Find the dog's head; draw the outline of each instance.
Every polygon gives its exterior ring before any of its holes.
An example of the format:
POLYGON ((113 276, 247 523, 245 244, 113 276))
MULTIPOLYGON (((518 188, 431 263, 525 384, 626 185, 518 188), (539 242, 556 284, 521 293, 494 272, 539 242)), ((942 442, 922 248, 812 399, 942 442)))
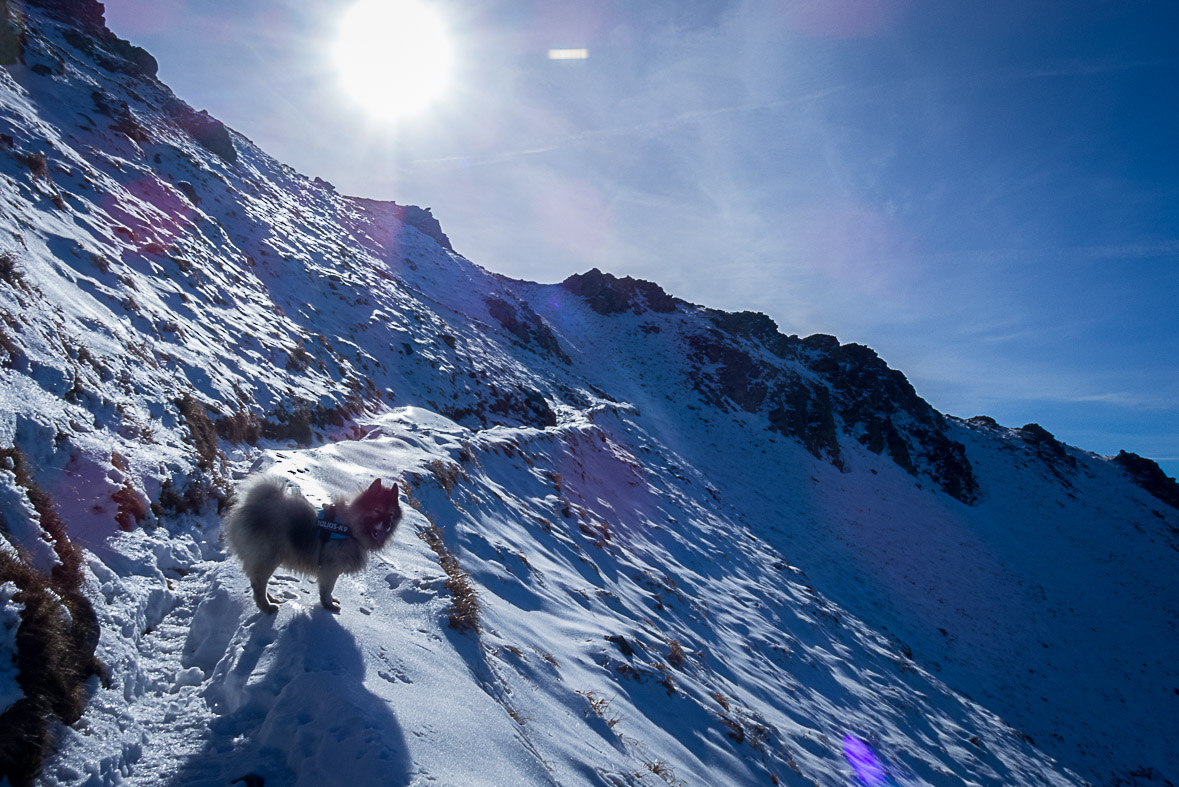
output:
POLYGON ((368 548, 372 550, 381 549, 392 535, 400 520, 402 514, 398 499, 398 488, 396 484, 389 487, 383 487, 379 478, 349 505, 350 517, 350 525, 355 536, 368 548))

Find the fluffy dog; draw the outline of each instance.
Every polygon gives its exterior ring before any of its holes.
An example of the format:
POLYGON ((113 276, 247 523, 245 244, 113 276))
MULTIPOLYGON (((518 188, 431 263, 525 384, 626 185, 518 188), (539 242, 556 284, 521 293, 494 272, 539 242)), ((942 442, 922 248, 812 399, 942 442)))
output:
POLYGON ((239 498, 224 519, 224 533, 231 551, 240 559, 245 573, 250 580, 255 602, 264 613, 272 614, 277 611, 277 601, 267 593, 267 581, 279 565, 310 577, 318 577, 321 604, 330 611, 338 612, 341 606, 331 593, 340 574, 361 572, 365 567, 370 552, 381 550, 392 536, 401 519, 397 485, 383 487, 379 478, 351 502, 340 500, 320 510, 279 478, 262 476, 247 483, 239 492, 239 498))

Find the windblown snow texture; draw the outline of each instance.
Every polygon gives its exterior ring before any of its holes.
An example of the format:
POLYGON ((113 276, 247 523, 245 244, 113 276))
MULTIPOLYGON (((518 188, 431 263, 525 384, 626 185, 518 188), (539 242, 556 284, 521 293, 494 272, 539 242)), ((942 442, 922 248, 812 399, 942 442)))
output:
MULTIPOLYGON (((278 785, 371 784, 1165 784, 1179 781, 1179 592, 1174 482, 1141 457, 1116 461, 1061 444, 1036 424, 1010 429, 985 418, 962 420, 938 413, 870 349, 824 336, 785 336, 765 315, 721 313, 675 299, 656 284, 592 271, 555 286, 508 280, 461 257, 428 210, 344 196, 272 159, 241 135, 174 96, 155 76, 155 60, 104 29, 98 2, 41 0, 7 13, 9 65, 0 70, 0 444, 20 449, 85 557, 85 591, 98 612, 109 687, 93 677, 83 720, 63 729, 39 780, 45 785, 224 784, 252 773, 278 785), (244 577, 219 540, 219 512, 238 480, 262 469, 285 477, 318 503, 362 489, 376 477, 403 481, 405 518, 394 543, 336 590, 344 610, 336 617, 318 607, 314 583, 279 571, 270 590, 285 602, 275 617, 256 612, 244 577)), ((1 547, 45 573, 57 561, 53 540, 11 467, 0 469, 1 547)), ((21 699, 14 625, 24 608, 0 576, 0 707, 21 699)))

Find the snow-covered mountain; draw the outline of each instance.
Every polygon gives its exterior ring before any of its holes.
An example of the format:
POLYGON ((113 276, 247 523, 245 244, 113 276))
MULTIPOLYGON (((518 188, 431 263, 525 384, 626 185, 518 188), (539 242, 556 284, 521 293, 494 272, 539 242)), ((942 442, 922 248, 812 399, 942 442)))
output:
POLYGON ((0 2, 0 596, 0 762, 12 784, 26 783, 44 753, 38 784, 224 784, 253 773, 272 785, 373 784, 1167 784, 1179 781, 1179 488, 1151 461, 1129 454, 1105 458, 1060 443, 1034 423, 1018 428, 938 414, 870 349, 825 336, 787 337, 763 314, 719 312, 677 300, 655 284, 592 271, 551 286, 505 279, 458 255, 429 210, 345 196, 274 161, 247 139, 177 98, 156 79, 153 57, 103 28, 101 4, 87 0, 0 2), (341 579, 339 616, 319 608, 313 583, 279 571, 271 591, 286 600, 276 617, 257 612, 244 577, 219 540, 219 514, 237 480, 262 469, 285 477, 318 502, 382 478, 402 481, 406 516, 394 541, 360 577, 341 579))

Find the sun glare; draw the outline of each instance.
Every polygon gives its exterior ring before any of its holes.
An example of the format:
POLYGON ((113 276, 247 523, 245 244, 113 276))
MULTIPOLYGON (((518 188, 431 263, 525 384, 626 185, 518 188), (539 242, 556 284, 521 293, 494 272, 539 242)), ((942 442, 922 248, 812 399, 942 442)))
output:
POLYGON ((429 6, 417 0, 360 0, 347 11, 342 22, 334 53, 341 81, 349 94, 375 116, 394 119, 417 113, 442 95, 448 85, 452 56, 452 47, 448 33, 439 15, 429 6))

